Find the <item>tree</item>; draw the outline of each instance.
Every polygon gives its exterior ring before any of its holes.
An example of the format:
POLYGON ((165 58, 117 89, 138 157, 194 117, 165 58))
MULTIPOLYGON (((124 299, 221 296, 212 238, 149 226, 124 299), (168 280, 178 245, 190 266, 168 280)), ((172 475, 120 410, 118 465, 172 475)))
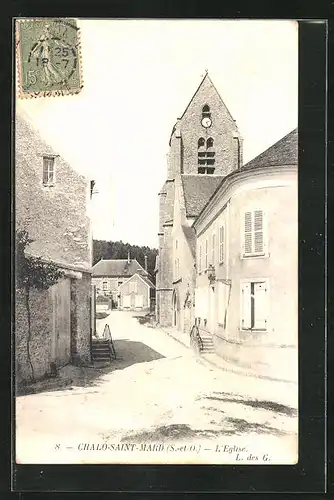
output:
POLYGON ((93 240, 93 264, 95 265, 100 259, 127 259, 129 251, 132 259, 136 259, 143 268, 145 265, 145 254, 148 258, 148 271, 153 282, 155 279, 154 271, 155 265, 155 260, 159 250, 145 246, 132 245, 121 241, 109 242, 102 240, 93 240))
POLYGON ((16 229, 16 271, 15 275, 16 281, 16 287, 24 293, 28 324, 27 345, 26 343, 28 361, 31 371, 31 379, 35 381, 34 370, 31 358, 30 347, 32 333, 31 328, 30 290, 34 288, 38 290, 46 290, 57 282, 64 274, 57 265, 51 262, 43 262, 40 257, 27 256, 25 252, 28 245, 34 241, 29 236, 28 232, 23 229, 16 229))

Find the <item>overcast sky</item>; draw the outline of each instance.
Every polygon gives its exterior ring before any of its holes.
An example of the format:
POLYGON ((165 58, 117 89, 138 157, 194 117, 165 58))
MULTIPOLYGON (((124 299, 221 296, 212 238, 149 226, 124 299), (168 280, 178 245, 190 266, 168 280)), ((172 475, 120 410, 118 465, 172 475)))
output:
POLYGON ((93 209, 93 231, 95 239, 118 240, 141 245, 157 246, 158 216, 158 192, 166 177, 166 157, 171 130, 176 120, 183 112, 199 84, 206 69, 237 124, 244 139, 244 162, 248 161, 285 135, 297 126, 298 68, 298 29, 296 21, 118 20, 78 20, 81 30, 83 89, 79 95, 47 98, 19 99, 17 109, 26 112, 45 140, 77 170, 96 182, 93 209))

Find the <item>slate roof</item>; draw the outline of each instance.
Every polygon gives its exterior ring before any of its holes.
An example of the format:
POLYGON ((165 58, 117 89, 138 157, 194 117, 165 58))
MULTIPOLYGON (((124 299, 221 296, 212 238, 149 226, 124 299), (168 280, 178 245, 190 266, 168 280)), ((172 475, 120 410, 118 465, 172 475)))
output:
POLYGON ((193 257, 195 257, 196 251, 196 234, 194 230, 194 228, 188 226, 182 225, 182 229, 187 241, 191 252, 193 257))
POLYGON ((143 268, 136 259, 131 259, 129 264, 127 259, 120 259, 106 260, 102 259, 92 267, 92 276, 107 276, 109 277, 114 276, 125 277, 129 277, 136 273, 139 269, 145 272, 143 268))
POLYGON ((125 285, 127 283, 136 275, 140 277, 149 287, 155 289, 155 285, 152 282, 147 276, 140 273, 136 273, 130 277, 124 282, 120 285, 121 287, 125 285))
POLYGON ((148 277, 144 275, 140 275, 140 276, 143 280, 144 281, 150 286, 148 287, 155 289, 155 285, 152 282, 148 277))
POLYGON ((224 178, 224 176, 212 175, 190 175, 182 174, 182 180, 187 216, 198 216, 212 195, 224 178))
POLYGON ((271 166, 293 165, 298 164, 298 129, 296 128, 262 153, 246 164, 241 168, 249 168, 271 166))

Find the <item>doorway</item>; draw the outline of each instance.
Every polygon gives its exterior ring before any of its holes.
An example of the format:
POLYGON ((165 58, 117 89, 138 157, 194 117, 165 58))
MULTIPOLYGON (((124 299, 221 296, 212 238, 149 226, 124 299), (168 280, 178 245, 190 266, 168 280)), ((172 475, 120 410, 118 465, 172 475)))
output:
POLYGON ((210 333, 214 334, 216 325, 216 311, 215 298, 216 300, 215 292, 215 288, 213 285, 209 287, 209 329, 210 333))
POLYGON ((174 288, 172 300, 173 318, 173 327, 176 327, 178 330, 179 328, 180 314, 180 306, 178 294, 176 290, 174 288))

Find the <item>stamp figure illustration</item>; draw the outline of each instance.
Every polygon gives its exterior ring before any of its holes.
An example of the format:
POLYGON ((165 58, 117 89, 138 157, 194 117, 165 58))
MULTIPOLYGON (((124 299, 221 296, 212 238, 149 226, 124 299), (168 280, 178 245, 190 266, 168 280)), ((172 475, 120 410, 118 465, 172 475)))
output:
POLYGON ((19 72, 19 90, 23 97, 43 95, 41 96, 53 95, 74 94, 80 92, 82 87, 79 36, 79 30, 75 19, 26 19, 17 21, 17 41, 19 72))

